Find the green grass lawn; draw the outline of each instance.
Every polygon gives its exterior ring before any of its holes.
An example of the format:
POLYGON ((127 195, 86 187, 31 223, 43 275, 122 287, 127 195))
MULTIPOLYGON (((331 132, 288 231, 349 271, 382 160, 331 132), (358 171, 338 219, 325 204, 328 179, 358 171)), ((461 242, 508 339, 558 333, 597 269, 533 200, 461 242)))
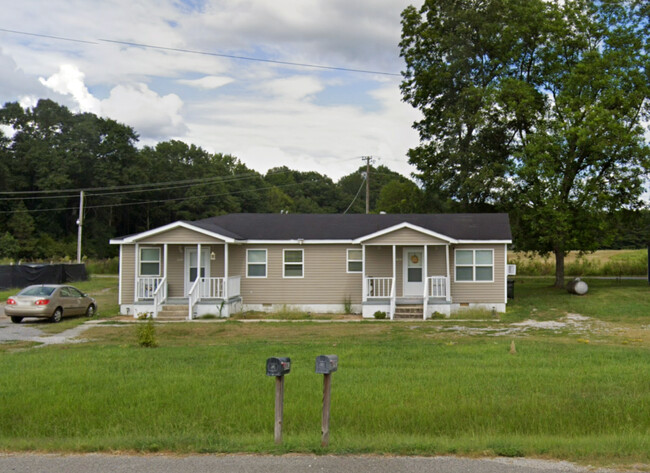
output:
POLYGON ((508 301, 506 314, 503 320, 510 321, 517 321, 534 317, 543 320, 551 320, 567 313, 575 313, 611 322, 636 323, 650 323, 650 289, 647 280, 608 280, 592 279, 584 277, 589 287, 588 293, 582 296, 569 294, 565 289, 552 288, 553 278, 515 278, 515 299, 508 301))
MULTIPOLYGON (((392 322, 322 323, 308 321, 273 323, 228 322, 155 324, 159 348, 139 348, 134 324, 94 327, 82 335, 89 343, 31 348, 23 343, 0 353, 0 450, 181 452, 271 452, 500 455, 554 458, 608 465, 650 464, 650 289, 645 281, 588 281, 590 289, 586 296, 573 296, 550 287, 552 279, 520 279, 516 284, 515 297, 500 320, 462 322, 455 320, 392 322), (339 354, 339 371, 334 374, 330 445, 326 450, 319 447, 322 376, 314 374, 314 359, 318 354, 339 354), (293 364, 285 386, 284 445, 273 444, 273 409, 274 379, 264 376, 265 359, 270 356, 291 356, 293 364), (562 320, 569 312, 591 317, 593 332, 578 332, 572 329, 523 331, 504 336, 460 330, 464 328, 502 330, 521 320, 562 320), (512 340, 518 353, 508 354, 512 340)), ((110 286, 92 289, 114 299, 110 286)))

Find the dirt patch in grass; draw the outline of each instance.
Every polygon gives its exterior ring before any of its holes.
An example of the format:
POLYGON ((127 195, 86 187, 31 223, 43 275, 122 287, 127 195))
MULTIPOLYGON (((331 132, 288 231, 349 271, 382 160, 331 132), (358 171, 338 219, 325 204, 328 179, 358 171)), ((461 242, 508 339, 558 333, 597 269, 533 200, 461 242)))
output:
POLYGON ((41 343, 29 341, 23 341, 17 340, 15 341, 10 341, 0 342, 0 352, 9 352, 22 351, 26 350, 42 345, 41 343))

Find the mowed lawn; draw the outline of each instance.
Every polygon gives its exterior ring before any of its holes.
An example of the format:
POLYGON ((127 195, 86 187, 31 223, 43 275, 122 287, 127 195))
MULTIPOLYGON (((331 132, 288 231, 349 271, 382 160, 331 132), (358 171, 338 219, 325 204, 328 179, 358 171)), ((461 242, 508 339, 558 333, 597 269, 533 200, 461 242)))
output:
POLYGON ((650 463, 650 291, 643 281, 595 283, 586 297, 568 296, 548 288, 550 281, 526 282, 516 285, 516 298, 500 321, 314 322, 249 323, 240 321, 157 324, 158 349, 139 348, 134 324, 95 327, 84 334, 91 342, 0 353, 0 448, 6 451, 25 450, 61 451, 284 452, 496 455, 558 458, 601 464, 650 463), (291 356, 293 364, 285 386, 284 444, 279 447, 273 444, 274 379, 265 376, 265 359, 270 356, 291 356), (320 423, 323 376, 314 374, 314 359, 318 354, 339 354, 339 371, 333 375, 330 447, 320 448, 320 423), (507 330, 512 322, 530 318, 542 320, 560 320, 570 312, 593 318, 593 332, 572 330, 534 330, 491 336, 480 329, 507 330), (515 341, 517 354, 509 354, 511 341, 515 341))

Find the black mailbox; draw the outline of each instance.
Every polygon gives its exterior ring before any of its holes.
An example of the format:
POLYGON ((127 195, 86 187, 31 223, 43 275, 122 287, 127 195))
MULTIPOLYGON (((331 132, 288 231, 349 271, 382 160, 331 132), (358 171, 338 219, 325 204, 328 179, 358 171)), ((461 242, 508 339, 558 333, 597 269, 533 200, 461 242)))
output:
POLYGON ((266 366, 266 376, 283 376, 290 372, 291 365, 291 361, 289 357, 272 357, 267 359, 266 366))
POLYGON ((316 365, 315 370, 316 374, 329 374, 333 372, 337 371, 338 365, 338 355, 321 355, 316 357, 316 365))

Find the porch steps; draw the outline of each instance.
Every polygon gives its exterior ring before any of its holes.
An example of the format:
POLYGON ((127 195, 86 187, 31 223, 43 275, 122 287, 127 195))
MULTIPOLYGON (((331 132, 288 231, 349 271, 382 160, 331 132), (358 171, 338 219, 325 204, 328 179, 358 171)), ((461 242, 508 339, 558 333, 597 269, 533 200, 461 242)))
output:
POLYGON ((424 309, 423 304, 405 304, 401 305, 397 305, 395 308, 394 319, 422 319, 424 309))
POLYGON ((164 321, 175 321, 186 320, 188 316, 189 306, 187 305, 175 305, 163 305, 162 310, 158 312, 157 319, 155 320, 164 321))

